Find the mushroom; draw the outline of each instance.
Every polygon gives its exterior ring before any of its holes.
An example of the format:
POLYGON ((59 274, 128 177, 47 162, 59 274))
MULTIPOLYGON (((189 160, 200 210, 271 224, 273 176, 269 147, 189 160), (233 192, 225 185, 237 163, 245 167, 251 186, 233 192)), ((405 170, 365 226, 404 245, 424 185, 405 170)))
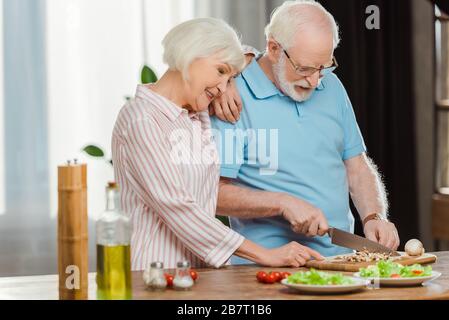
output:
POLYGON ((376 262, 382 260, 387 260, 389 259, 391 255, 387 253, 371 252, 365 249, 364 250, 355 252, 356 253, 345 255, 340 256, 336 259, 343 260, 347 262, 376 262))
POLYGON ((406 253, 410 256, 419 256, 423 254, 424 254, 425 250, 422 243, 417 239, 410 239, 405 245, 405 249, 406 253))

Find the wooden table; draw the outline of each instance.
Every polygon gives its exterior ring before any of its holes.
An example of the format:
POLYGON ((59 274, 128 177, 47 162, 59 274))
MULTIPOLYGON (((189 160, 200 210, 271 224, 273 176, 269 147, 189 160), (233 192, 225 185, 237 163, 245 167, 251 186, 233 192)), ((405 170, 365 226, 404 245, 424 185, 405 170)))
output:
MULTIPOLYGON (((288 300, 303 299, 358 299, 385 299, 390 300, 394 299, 407 300, 424 299, 449 299, 449 251, 435 253, 438 257, 437 262, 433 265, 433 269, 442 273, 441 277, 420 287, 392 288, 368 289, 356 293, 340 295, 312 295, 300 294, 291 291, 280 284, 261 284, 256 281, 255 275, 258 270, 268 271, 273 269, 254 266, 231 266, 220 269, 198 269, 199 279, 191 291, 176 291, 172 289, 168 289, 163 292, 151 292, 146 290, 142 278, 142 272, 133 272, 133 299, 168 299, 207 300, 211 299, 222 300, 256 299, 267 300, 284 299, 288 300)), ((0 278, 0 299, 58 299, 57 283, 58 283, 57 275, 41 276, 0 278)), ((89 278, 89 299, 96 299, 95 273, 90 273, 89 278)), ((275 268, 276 270, 294 272, 302 269, 282 268, 275 268)))

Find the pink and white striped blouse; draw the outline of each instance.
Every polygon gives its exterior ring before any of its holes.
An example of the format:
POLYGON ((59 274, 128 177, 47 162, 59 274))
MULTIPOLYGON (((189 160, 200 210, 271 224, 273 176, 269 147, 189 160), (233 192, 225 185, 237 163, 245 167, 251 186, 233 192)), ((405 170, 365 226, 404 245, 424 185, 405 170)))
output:
POLYGON ((132 270, 143 270, 153 261, 163 261, 166 268, 175 268, 178 261, 189 260, 193 267, 203 267, 208 265, 219 267, 225 263, 244 240, 242 236, 224 225, 215 217, 219 177, 219 161, 215 144, 211 136, 209 116, 207 112, 191 113, 177 105, 143 85, 139 85, 134 99, 130 100, 121 110, 116 121, 112 137, 112 150, 115 178, 121 188, 121 203, 124 212, 130 215, 133 225, 133 231, 131 243, 131 258, 132 270))

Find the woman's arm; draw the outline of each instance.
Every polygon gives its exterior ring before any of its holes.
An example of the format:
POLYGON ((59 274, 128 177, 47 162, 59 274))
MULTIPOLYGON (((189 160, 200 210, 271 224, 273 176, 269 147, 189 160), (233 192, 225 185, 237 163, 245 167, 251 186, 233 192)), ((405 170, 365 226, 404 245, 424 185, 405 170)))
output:
POLYGON ((157 212, 161 219, 176 236, 188 249, 210 265, 218 267, 225 263, 229 258, 241 245, 244 240, 242 236, 222 224, 219 220, 205 212, 198 204, 185 185, 178 167, 173 161, 170 155, 170 148, 164 132, 154 120, 146 118, 130 123, 124 133, 125 139, 125 150, 127 175, 130 183, 140 199, 148 206, 152 208, 157 212))
POLYGON ((278 248, 268 249, 262 247, 248 240, 244 240, 242 244, 235 253, 236 255, 254 262, 258 264, 273 267, 283 267, 281 266, 299 267, 305 264, 309 260, 313 258, 321 261, 323 258, 319 253, 305 246, 303 246, 296 242, 291 242, 278 248))

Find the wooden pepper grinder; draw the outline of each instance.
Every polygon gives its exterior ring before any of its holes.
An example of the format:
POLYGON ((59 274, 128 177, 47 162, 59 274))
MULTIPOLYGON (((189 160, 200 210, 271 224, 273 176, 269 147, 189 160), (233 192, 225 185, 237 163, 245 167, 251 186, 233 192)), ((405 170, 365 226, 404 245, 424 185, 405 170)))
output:
POLYGON ((65 166, 58 166, 58 262, 59 284, 59 300, 76 300, 88 298, 88 227, 87 204, 87 168, 86 164, 77 164, 76 158, 73 165, 69 160, 65 166))

